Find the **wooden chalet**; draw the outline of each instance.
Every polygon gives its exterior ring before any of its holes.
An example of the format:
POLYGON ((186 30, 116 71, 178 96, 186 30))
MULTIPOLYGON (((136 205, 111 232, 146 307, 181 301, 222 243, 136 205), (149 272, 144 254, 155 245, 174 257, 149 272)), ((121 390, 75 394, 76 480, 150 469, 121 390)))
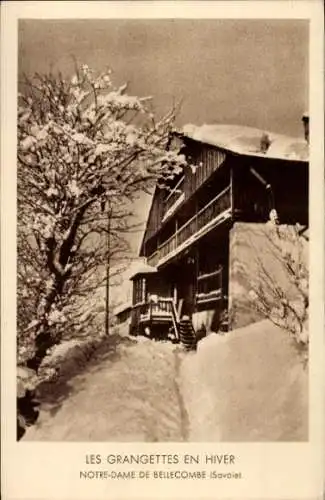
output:
MULTIPOLYGON (((213 331, 227 330, 229 326, 227 317, 229 302, 231 247, 230 233, 236 222, 265 224, 269 220, 270 210, 275 210, 281 223, 308 225, 308 136, 297 139, 252 128, 232 125, 188 125, 180 132, 174 133, 174 140, 179 143, 188 163, 181 173, 174 177, 166 188, 156 187, 139 255, 145 257, 147 263, 133 277, 133 300, 131 322, 131 331, 150 334, 157 324, 158 332, 177 331, 177 325, 182 317, 193 319, 199 315, 203 318, 210 317, 209 329, 213 331)), ((303 122, 307 127, 308 121, 304 114, 303 122)))

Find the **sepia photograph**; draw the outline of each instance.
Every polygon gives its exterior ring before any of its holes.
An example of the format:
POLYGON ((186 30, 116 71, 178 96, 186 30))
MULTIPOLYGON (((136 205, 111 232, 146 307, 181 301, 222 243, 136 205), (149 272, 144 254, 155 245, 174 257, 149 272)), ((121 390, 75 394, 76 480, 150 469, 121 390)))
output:
POLYGON ((309 121, 309 20, 301 19, 79 19, 72 19, 19 19, 18 26, 17 184, 17 442, 167 442, 228 443, 309 442, 309 121))

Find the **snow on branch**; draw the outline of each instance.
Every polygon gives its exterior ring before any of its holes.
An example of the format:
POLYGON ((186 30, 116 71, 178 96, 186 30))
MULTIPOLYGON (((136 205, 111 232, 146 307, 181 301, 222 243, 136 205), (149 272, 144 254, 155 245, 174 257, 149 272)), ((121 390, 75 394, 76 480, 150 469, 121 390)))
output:
MULTIPOLYGON (((308 321, 309 305, 309 284, 307 250, 306 243, 300 235, 300 227, 274 224, 269 221, 263 232, 265 244, 265 250, 268 254, 268 263, 272 262, 272 268, 268 265, 261 253, 257 251, 254 252, 257 269, 256 275, 252 278, 249 296, 256 309, 275 324, 287 330, 300 346, 307 347, 309 343, 308 321)), ((251 242, 253 249, 255 245, 251 242)))

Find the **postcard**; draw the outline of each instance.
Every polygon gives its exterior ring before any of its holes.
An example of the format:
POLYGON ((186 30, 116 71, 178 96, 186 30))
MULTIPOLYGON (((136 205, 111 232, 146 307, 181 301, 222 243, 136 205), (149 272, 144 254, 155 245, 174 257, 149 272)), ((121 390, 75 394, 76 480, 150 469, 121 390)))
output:
POLYGON ((324 158, 323 15, 321 1, 243 1, 222 2, 164 1, 132 2, 5 2, 2 11, 1 173, 2 395, 2 493, 5 500, 132 499, 243 499, 320 500, 324 494, 324 239, 324 158))

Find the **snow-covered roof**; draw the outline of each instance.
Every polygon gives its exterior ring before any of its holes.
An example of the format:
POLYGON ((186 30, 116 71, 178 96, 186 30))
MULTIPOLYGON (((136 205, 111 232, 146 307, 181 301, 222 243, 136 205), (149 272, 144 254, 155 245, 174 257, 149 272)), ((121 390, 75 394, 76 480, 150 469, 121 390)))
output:
POLYGON ((302 138, 295 138, 251 127, 234 125, 214 124, 206 124, 199 126, 188 124, 182 128, 181 134, 194 140, 215 146, 243 155, 265 157, 269 158, 302 161, 308 161, 309 152, 307 142, 302 138), (267 139, 270 143, 264 152, 262 151, 261 144, 263 137, 267 139))
POLYGON ((130 277, 130 280, 132 280, 137 276, 143 274, 149 274, 157 272, 157 271, 156 267, 151 266, 145 263, 140 263, 138 266, 134 271, 130 277))

